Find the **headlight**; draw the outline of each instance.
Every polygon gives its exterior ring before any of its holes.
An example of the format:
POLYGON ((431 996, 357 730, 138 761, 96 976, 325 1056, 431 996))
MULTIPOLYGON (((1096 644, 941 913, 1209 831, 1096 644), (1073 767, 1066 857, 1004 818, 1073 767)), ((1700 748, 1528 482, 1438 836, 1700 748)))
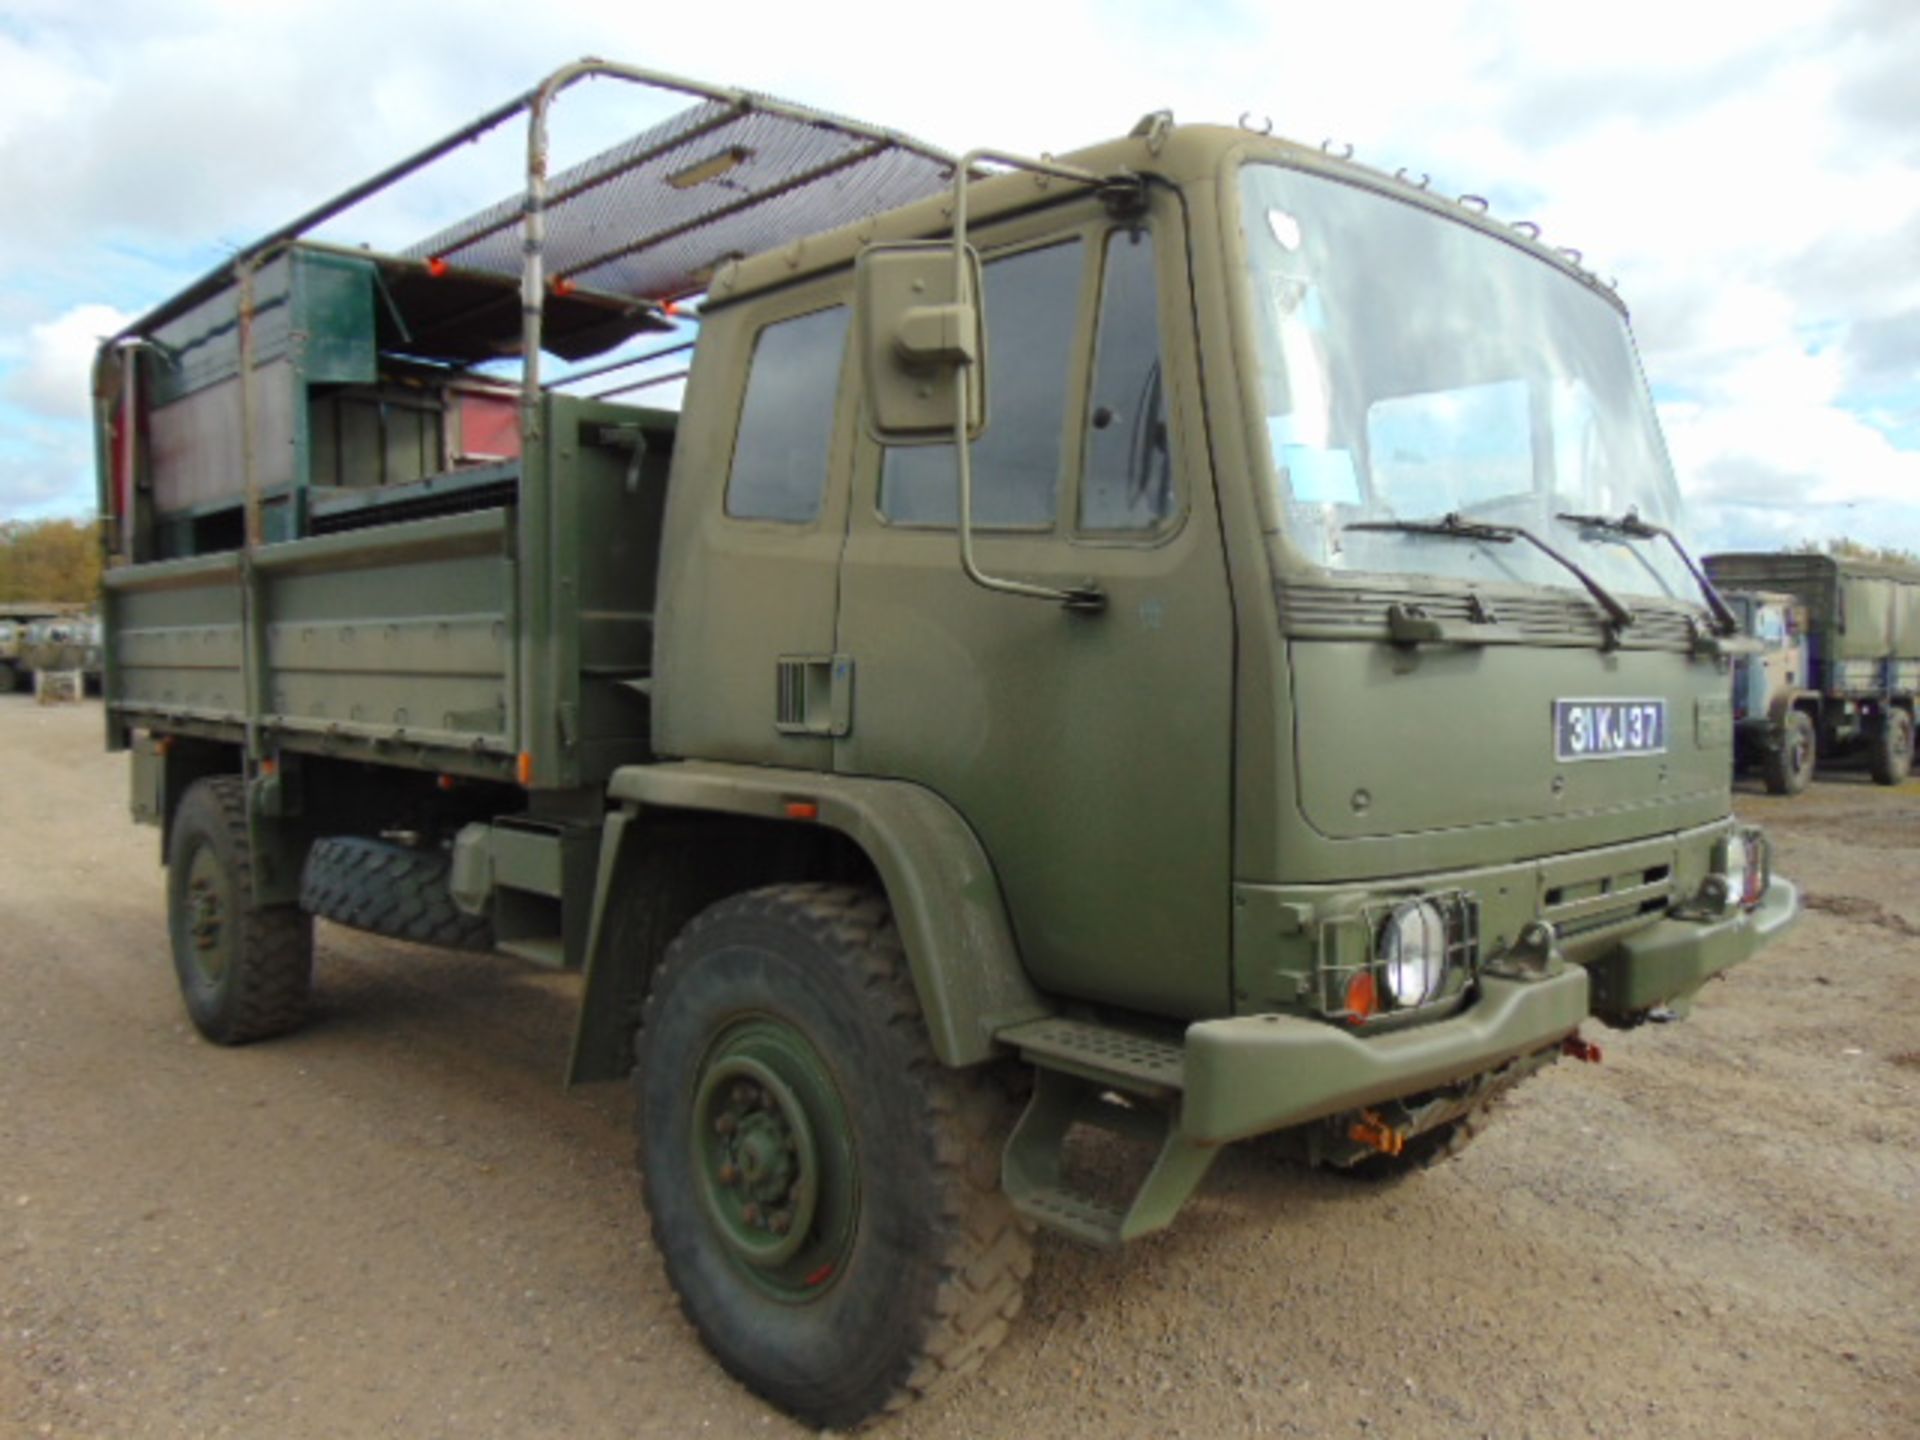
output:
POLYGON ((1398 905, 1381 927, 1376 944, 1376 958, 1389 1001, 1398 1009, 1421 1005, 1436 996, 1444 983, 1448 942, 1446 918, 1438 905, 1429 900, 1417 900, 1398 905))
POLYGON ((1725 844, 1723 872, 1725 876, 1729 896, 1744 901, 1747 893, 1751 857, 1746 835, 1736 832, 1727 837, 1725 844))

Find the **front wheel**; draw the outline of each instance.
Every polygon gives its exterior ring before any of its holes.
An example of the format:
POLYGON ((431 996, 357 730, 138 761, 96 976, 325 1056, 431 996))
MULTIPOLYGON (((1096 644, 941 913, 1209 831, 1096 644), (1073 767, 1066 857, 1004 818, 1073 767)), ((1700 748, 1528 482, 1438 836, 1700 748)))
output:
POLYGON ((1030 1233, 999 1186, 1002 1102, 982 1076, 945 1069, 933 1055, 890 912, 881 897, 854 887, 807 884, 769 887, 723 901, 697 916, 670 946, 645 1007, 635 1069, 641 1161, 656 1245, 685 1311, 721 1364, 752 1389, 810 1424, 840 1429, 939 1390, 974 1367, 1004 1337, 1032 1267, 1030 1233))
POLYGON ((1880 785, 1895 785, 1906 779, 1913 765, 1915 733, 1913 715, 1905 709, 1889 708, 1884 715, 1872 745, 1870 767, 1873 780, 1880 785))
POLYGON ((1767 791, 1777 795, 1798 795, 1811 783, 1817 756, 1816 732, 1812 717, 1803 711, 1795 710, 1786 715, 1777 747, 1769 749, 1762 762, 1767 791))
POLYGON ((193 1023, 205 1038, 223 1045, 243 1044, 291 1030, 304 1018, 312 971, 311 919, 295 905, 260 906, 254 903, 251 848, 248 833, 244 782, 236 776, 198 779, 186 792, 174 819, 168 845, 168 917, 172 954, 182 999, 193 1023))

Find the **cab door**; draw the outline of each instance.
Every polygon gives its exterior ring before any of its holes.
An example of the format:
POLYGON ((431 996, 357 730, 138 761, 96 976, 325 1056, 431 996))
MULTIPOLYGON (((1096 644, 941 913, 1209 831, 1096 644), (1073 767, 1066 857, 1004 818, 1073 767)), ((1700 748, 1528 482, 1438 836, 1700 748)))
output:
POLYGON ((986 572, 1065 587, 1096 583, 1107 602, 1097 614, 982 589, 962 573, 956 548, 957 481, 951 445, 885 449, 864 436, 856 445, 836 647, 854 673, 849 727, 834 748, 838 771, 911 780, 936 790, 973 825, 996 869, 1028 972, 1045 990, 1196 1017, 1229 1008, 1232 617, 1202 422, 1178 200, 1158 193, 1146 217, 1118 223, 1094 202, 983 233, 989 422, 973 446, 975 555, 986 572))
POLYGON ((844 718, 845 678, 834 680, 832 658, 840 556, 846 533, 847 472, 857 411, 843 382, 848 322, 844 277, 803 285, 751 305, 718 311, 705 323, 675 450, 661 583, 656 660, 654 744, 661 754, 825 770, 831 767, 836 704, 844 718))

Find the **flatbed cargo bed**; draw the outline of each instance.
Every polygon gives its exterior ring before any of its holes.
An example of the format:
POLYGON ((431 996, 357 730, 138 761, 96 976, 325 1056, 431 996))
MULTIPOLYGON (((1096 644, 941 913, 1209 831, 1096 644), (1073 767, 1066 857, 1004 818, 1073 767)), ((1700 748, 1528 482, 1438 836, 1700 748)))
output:
POLYGON ((253 726, 282 748, 476 777, 565 787, 601 780, 617 765, 648 758, 653 577, 674 415, 563 396, 544 400, 546 443, 535 456, 387 488, 332 491, 311 502, 314 536, 107 572, 106 607, 112 644, 107 698, 116 723, 239 743, 253 726), (253 693, 244 659, 250 646, 258 659, 253 693), (572 543, 582 533, 602 537, 593 547, 572 543))

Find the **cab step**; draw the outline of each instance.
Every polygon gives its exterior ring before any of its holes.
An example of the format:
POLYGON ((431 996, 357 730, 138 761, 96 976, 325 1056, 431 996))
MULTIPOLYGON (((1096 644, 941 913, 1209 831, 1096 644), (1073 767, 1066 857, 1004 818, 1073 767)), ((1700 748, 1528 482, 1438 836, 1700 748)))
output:
POLYGON ((1094 1022, 1058 1018, 1019 1024, 997 1035, 1036 1066, 1034 1095, 1009 1139, 1003 1159, 1003 1187, 1016 1209, 1041 1226, 1101 1248, 1112 1248, 1169 1224, 1205 1174, 1219 1148, 1189 1141, 1178 1130, 1178 1109, 1184 1062, 1180 1044, 1094 1022), (1142 1182, 1124 1204, 1075 1186, 1064 1173, 1067 1136, 1077 1126, 1092 1127, 1159 1146, 1158 1155, 1142 1182))
POLYGON ((1177 1095, 1183 1086, 1184 1056, 1180 1044, 1134 1031, 1076 1019, 1052 1017, 1011 1026, 998 1032, 995 1038, 1019 1048, 1024 1057, 1036 1065, 1107 1083, 1114 1088, 1157 1097, 1177 1095))

